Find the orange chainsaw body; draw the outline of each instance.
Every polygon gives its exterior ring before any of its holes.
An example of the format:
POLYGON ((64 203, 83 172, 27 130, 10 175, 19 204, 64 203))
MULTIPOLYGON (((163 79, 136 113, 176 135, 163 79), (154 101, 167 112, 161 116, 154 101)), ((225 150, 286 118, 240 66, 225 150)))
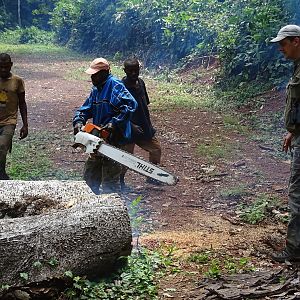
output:
POLYGON ((109 137, 110 133, 107 129, 100 127, 91 123, 87 123, 82 129, 83 132, 88 132, 86 133, 92 134, 98 137, 100 137, 106 140, 109 137))

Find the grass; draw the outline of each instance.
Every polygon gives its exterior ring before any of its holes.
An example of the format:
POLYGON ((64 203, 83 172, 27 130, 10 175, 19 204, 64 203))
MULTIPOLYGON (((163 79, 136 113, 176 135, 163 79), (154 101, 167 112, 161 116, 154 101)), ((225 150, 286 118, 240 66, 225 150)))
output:
POLYGON ((243 185, 238 185, 234 187, 230 188, 227 188, 220 191, 220 195, 224 198, 231 199, 238 199, 242 197, 242 196, 246 196, 250 194, 248 190, 247 191, 247 186, 242 184, 243 185))
POLYGON ((237 115, 230 114, 226 114, 224 115, 223 116, 223 122, 225 129, 236 132, 242 134, 249 134, 250 132, 250 130, 248 126, 244 125, 241 124, 240 116, 239 118, 237 115))
POLYGON ((197 146, 197 154, 204 158, 205 158, 209 161, 214 161, 220 159, 225 159, 229 157, 231 157, 230 156, 234 150, 233 150, 231 142, 230 143, 227 139, 226 141, 218 137, 214 137, 209 143, 202 143, 197 146))
MULTIPOLYGON (((43 134, 36 134, 32 133, 25 139, 20 142, 15 135, 13 142, 12 153, 7 156, 7 171, 9 176, 15 180, 39 180, 56 179, 60 180, 69 179, 81 179, 81 174, 76 174, 72 171, 59 169, 56 167, 51 159, 51 149, 44 146, 48 144, 51 133, 44 132, 43 134)), ((66 139, 69 137, 62 137, 62 139, 66 139)))
POLYGON ((153 104, 154 108, 158 108, 162 109, 171 110, 176 108, 180 108, 195 109, 205 107, 205 103, 210 97, 214 97, 210 86, 206 85, 201 86, 194 89, 189 83, 180 82, 179 80, 175 78, 169 79, 166 81, 162 79, 147 79, 145 84, 151 88, 148 88, 150 99, 153 104))
POLYGON ((82 59, 83 56, 65 47, 58 46, 54 45, 24 44, 12 45, 14 44, 0 44, 0 53, 5 52, 11 55, 13 60, 17 56, 22 56, 26 55, 26 57, 33 58, 43 59, 48 60, 53 60, 57 61, 62 60, 73 60, 82 59))
POLYGON ((51 166, 51 162, 46 152, 42 151, 35 145, 31 143, 31 139, 29 138, 23 141, 19 141, 14 137, 12 153, 8 155, 7 164, 8 173, 10 177, 16 180, 37 180, 47 175, 51 166))

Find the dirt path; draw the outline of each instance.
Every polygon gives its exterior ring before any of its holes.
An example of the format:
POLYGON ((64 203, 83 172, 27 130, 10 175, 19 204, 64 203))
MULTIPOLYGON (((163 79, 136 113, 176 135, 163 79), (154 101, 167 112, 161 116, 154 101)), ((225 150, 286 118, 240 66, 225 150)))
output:
MULTIPOLYGON (((243 135, 224 126, 221 116, 204 110, 178 110, 176 111, 152 111, 152 118, 162 145, 164 167, 178 176, 181 181, 174 187, 154 187, 145 183, 145 179, 129 171, 127 177, 128 183, 134 188, 134 192, 126 195, 132 200, 139 195, 143 196, 141 209, 146 223, 145 229, 150 231, 142 237, 141 242, 150 247, 164 243, 169 245, 176 244, 177 254, 186 257, 189 253, 206 249, 221 250, 238 257, 249 257, 255 261, 258 266, 264 267, 273 266, 265 250, 263 240, 274 234, 280 237, 283 242, 285 226, 278 222, 268 221, 256 226, 230 221, 234 216, 237 207, 242 200, 250 200, 262 193, 272 194, 281 199, 285 199, 289 167, 287 163, 273 157, 270 153, 248 138, 247 133, 243 135), (210 161, 197 153, 197 145, 210 144, 217 139, 223 143, 229 156, 210 161), (224 191, 242 186, 247 192, 247 196, 225 197, 221 195, 224 191)), ((81 175, 83 164, 86 158, 85 154, 76 153, 71 149, 72 129, 71 122, 74 110, 80 105, 88 94, 91 85, 88 81, 70 80, 65 79, 66 71, 81 66, 85 66, 87 62, 73 61, 51 62, 23 58, 16 62, 15 72, 24 77, 26 84, 30 130, 32 134, 45 130, 51 137, 46 147, 51 147, 51 158, 58 168, 71 169, 81 175)), ((189 281, 182 275, 167 278, 161 283, 162 289, 170 286, 177 287, 171 296, 175 299, 194 299, 190 291, 197 286, 197 281, 200 275, 196 272, 189 281)), ((138 155, 146 157, 144 152, 137 150, 138 155)))

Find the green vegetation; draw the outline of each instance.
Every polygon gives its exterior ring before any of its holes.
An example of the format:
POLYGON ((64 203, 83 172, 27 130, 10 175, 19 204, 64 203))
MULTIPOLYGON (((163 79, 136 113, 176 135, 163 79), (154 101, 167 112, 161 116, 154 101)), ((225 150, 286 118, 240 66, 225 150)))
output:
POLYGON ((30 134, 25 140, 19 141, 16 136, 14 138, 12 152, 8 157, 7 162, 7 172, 14 180, 28 180, 65 179, 79 179, 82 174, 74 174, 73 171, 65 170, 65 171, 55 168, 53 163, 50 159, 51 156, 50 149, 45 148, 49 141, 51 134, 45 132, 44 134, 30 134))
POLYGON ((250 194, 246 185, 242 184, 243 185, 238 185, 234 187, 230 188, 226 188, 226 189, 220 191, 220 195, 224 198, 233 199, 239 199, 244 196, 246 196, 250 194))
POLYGON ((230 257, 226 254, 222 255, 221 251, 216 251, 212 249, 209 250, 205 250, 193 253, 187 258, 187 261, 197 264, 200 268, 205 276, 209 278, 217 278, 224 274, 228 273, 230 274, 247 272, 254 271, 254 268, 248 258, 242 257, 243 258, 230 257))
POLYGON ((264 220, 267 216, 271 212, 273 208, 278 208, 280 204, 280 200, 277 198, 273 196, 265 194, 261 194, 250 204, 242 204, 239 209, 240 209, 240 212, 238 212, 240 219, 247 223, 252 224, 256 224, 264 220))
POLYGON ((208 143, 203 143, 197 146, 197 154, 204 158, 208 159, 210 161, 214 161, 220 159, 226 159, 232 152, 233 151, 231 142, 223 139, 219 137, 216 137, 213 139, 208 143))
MULTIPOLYGON (((282 25, 289 23, 297 23, 300 12, 300 0, 249 0, 241 1, 229 0, 225 2, 218 0, 188 0, 184 2, 180 0, 161 1, 145 0, 119 0, 114 2, 106 0, 44 0, 19 0, 20 10, 16 10, 16 1, 3 0, 0 4, 1 19, 0 24, 0 43, 17 44, 44 44, 44 48, 38 45, 31 55, 44 52, 47 57, 50 48, 58 54, 62 54, 52 43, 57 43, 94 56, 100 54, 116 61, 121 61, 128 56, 136 55, 147 68, 155 68, 159 76, 165 76, 164 84, 156 84, 159 96, 153 99, 154 107, 159 108, 185 107, 196 108, 207 106, 214 110, 221 111, 245 107, 257 107, 263 100, 262 93, 285 82, 290 73, 289 66, 282 58, 275 45, 269 43, 270 38, 274 36, 282 25), (184 82, 169 81, 171 75, 178 76, 171 70, 185 70, 195 68, 195 72, 188 75, 184 82), (215 85, 214 89, 209 88, 207 84, 202 84, 207 80, 215 85), (199 85, 188 86, 198 81, 199 85), (218 72, 214 72, 216 68, 210 66, 218 66, 218 72)), ((67 78, 84 79, 81 68, 66 74, 67 78)), ((123 77, 123 72, 117 66, 112 72, 118 77, 123 77)), ((15 54, 15 49, 10 46, 1 51, 15 54)), ((245 128, 239 125, 236 130, 243 133, 245 128)))
POLYGON ((18 275, 20 275, 20 279, 21 277, 23 281, 27 281, 29 277, 28 274, 28 273, 23 272, 18 275))
POLYGON ((8 157, 7 165, 8 167, 8 173, 12 178, 22 180, 36 180, 43 177, 48 173, 51 166, 51 162, 48 157, 44 150, 41 151, 35 144, 31 143, 31 139, 30 137, 26 140, 22 141, 18 141, 14 137, 12 153, 8 157))
POLYGON ((140 251, 134 251, 132 255, 128 259, 127 265, 122 268, 108 278, 96 282, 92 282, 82 277, 75 276, 70 272, 66 272, 65 275, 73 280, 73 287, 66 291, 65 294, 69 299, 101 299, 106 300, 113 299, 158 299, 158 279, 161 278, 172 264, 172 257, 173 253, 167 250, 165 254, 162 249, 155 251, 150 251, 142 248, 140 251))
MULTIPOLYGON (((220 64, 221 70, 218 83, 222 91, 232 92, 237 87, 240 93, 246 90, 247 82, 258 80, 276 85, 281 83, 287 76, 287 65, 283 61, 275 46, 268 42, 283 24, 292 23, 298 23, 298 18, 300 14, 300 0, 250 0, 240 1, 230 0, 226 1, 212 0, 189 0, 185 1, 177 0, 164 1, 142 0, 119 0, 114 2, 106 0, 30 0, 18 1, 18 8, 16 1, 4 0, 0 4, 1 21, 0 28, 2 38, 7 41, 25 43, 50 43, 54 40, 59 43, 86 53, 99 53, 119 60, 129 55, 136 55, 149 66, 155 66, 159 68, 167 63, 173 66, 190 66, 197 65, 208 66, 216 61, 220 64)), ((238 100, 240 104, 247 102, 247 98, 243 97, 238 100)))
POLYGON ((20 44, 33 44, 52 45, 53 47, 54 41, 54 32, 53 32, 42 30, 34 26, 33 26, 25 28, 9 29, 8 29, 1 33, 0 38, 0 42, 3 43, 15 45, 20 44))
POLYGON ((241 116, 240 118, 235 115, 232 115, 227 114, 223 115, 223 123, 225 128, 238 133, 243 134, 249 134, 250 132, 250 130, 248 126, 244 125, 241 124, 241 116))
POLYGON ((209 250, 206 251, 193 253, 188 257, 188 261, 194 262, 195 263, 207 263, 209 260, 211 255, 211 251, 207 251, 209 250))
POLYGON ((20 44, 16 45, 10 44, 0 43, 0 53, 5 52, 11 54, 13 58, 17 56, 25 55, 30 58, 37 58, 42 59, 53 60, 57 61, 66 59, 69 60, 75 60, 82 58, 79 54, 67 48, 53 45, 43 45, 37 44, 33 45, 29 44, 20 44))

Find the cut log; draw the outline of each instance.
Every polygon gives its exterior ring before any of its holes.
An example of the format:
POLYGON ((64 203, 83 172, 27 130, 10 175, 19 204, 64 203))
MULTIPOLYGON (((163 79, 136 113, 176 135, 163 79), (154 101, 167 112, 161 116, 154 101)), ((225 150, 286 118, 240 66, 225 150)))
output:
POLYGON ((0 285, 20 286, 56 278, 61 278, 65 271, 71 271, 75 274, 82 275, 96 275, 100 273, 120 256, 130 255, 132 237, 129 218, 126 206, 117 194, 95 195, 84 182, 78 181, 0 181, 0 285))

